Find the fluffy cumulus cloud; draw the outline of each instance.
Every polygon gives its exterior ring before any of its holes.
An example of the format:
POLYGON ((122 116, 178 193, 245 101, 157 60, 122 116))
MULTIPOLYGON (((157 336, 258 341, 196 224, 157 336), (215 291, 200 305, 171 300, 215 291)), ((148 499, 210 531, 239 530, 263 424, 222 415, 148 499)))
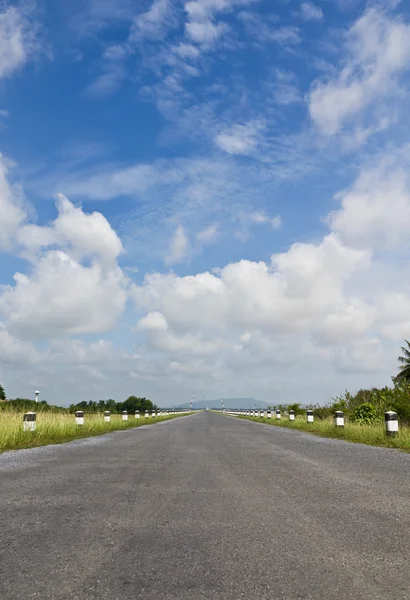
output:
POLYGON ((30 262, 28 273, 15 272, 13 284, 2 286, 0 290, 0 315, 5 331, 22 339, 47 339, 68 334, 95 333, 106 331, 114 326, 123 311, 127 297, 127 281, 116 261, 122 250, 122 243, 103 215, 99 213, 86 214, 80 207, 76 207, 62 194, 57 199, 58 217, 48 225, 40 226, 29 221, 29 211, 21 205, 20 196, 6 178, 6 168, 3 160, 0 184, 0 207, 2 216, 1 241, 1 250, 16 253, 30 262))
POLYGON ((343 209, 331 213, 328 220, 334 230, 338 232, 346 242, 352 245, 371 248, 375 251, 408 249, 408 234, 410 223, 410 181, 409 177, 410 155, 410 148, 407 146, 399 152, 394 152, 367 166, 360 174, 353 186, 337 195, 337 199, 341 202, 343 209))
POLYGON ((95 262, 90 266, 84 266, 62 251, 50 251, 36 263, 34 270, 29 276, 19 273, 14 274, 15 285, 6 286, 0 298, 0 312, 4 317, 9 330, 23 338, 46 339, 64 334, 97 333, 106 331, 113 327, 121 314, 126 300, 123 277, 119 267, 106 272, 99 263, 95 262))
POLYGON ((122 244, 119 238, 106 219, 101 213, 96 212, 86 215, 80 207, 75 207, 63 194, 59 194, 56 205, 59 213, 58 218, 49 226, 39 226, 31 223, 21 226, 17 232, 20 245, 26 247, 30 252, 37 251, 38 249, 56 245, 69 250, 71 256, 80 261, 86 257, 90 258, 97 257, 105 264, 113 264, 122 251, 122 244))
MULTIPOLYGON (((272 255, 270 262, 238 261, 219 269, 182 277, 172 273, 146 274, 142 285, 134 285, 131 292, 138 309, 148 311, 138 322, 137 330, 145 334, 147 347, 178 365, 178 377, 185 375, 187 383, 192 379, 192 363, 196 365, 198 377, 210 376, 214 385, 223 385, 223 378, 238 385, 247 385, 246 377, 255 377, 262 394, 274 383, 287 389, 295 375, 295 364, 302 365, 307 387, 314 378, 330 386, 319 367, 326 373, 333 372, 336 378, 377 377, 382 373, 387 383, 387 371, 394 372, 395 355, 392 342, 398 343, 410 330, 408 314, 410 291, 399 271, 378 254, 383 244, 394 250, 400 240, 404 243, 409 221, 407 214, 410 201, 407 183, 398 162, 383 156, 373 167, 365 166, 353 186, 336 197, 341 206, 327 217, 332 230, 318 243, 294 243, 287 251, 272 255), (397 210, 390 210, 393 203, 397 210)), ((403 161, 407 151, 403 149, 401 155, 403 161)))
POLYGON ((317 82, 309 94, 309 109, 311 117, 323 133, 330 135, 337 134, 367 107, 378 108, 377 115, 381 108, 380 102, 388 98, 391 102, 401 96, 396 94, 400 88, 400 76, 410 68, 410 25, 402 20, 391 16, 378 7, 371 7, 345 32, 345 47, 346 55, 343 68, 335 77, 326 82, 317 82))

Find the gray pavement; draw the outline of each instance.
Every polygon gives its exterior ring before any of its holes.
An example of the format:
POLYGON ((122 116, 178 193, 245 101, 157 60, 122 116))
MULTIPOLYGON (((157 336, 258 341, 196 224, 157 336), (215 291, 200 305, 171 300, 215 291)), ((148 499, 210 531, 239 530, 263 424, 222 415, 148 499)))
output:
POLYGON ((0 454, 0 600, 85 600, 172 599, 281 600, 314 599, 394 600, 410 599, 410 455, 391 450, 355 445, 210 413, 203 413, 167 422, 58 446, 0 454))

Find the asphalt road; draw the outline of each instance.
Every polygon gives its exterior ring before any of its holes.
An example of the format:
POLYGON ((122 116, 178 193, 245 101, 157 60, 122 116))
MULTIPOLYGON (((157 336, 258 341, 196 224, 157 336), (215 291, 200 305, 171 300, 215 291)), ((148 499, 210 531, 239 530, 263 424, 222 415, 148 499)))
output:
POLYGON ((410 455, 391 450, 355 445, 205 412, 167 422, 58 446, 0 454, 0 600, 83 600, 174 599, 279 600, 316 599, 393 600, 410 599, 410 455))

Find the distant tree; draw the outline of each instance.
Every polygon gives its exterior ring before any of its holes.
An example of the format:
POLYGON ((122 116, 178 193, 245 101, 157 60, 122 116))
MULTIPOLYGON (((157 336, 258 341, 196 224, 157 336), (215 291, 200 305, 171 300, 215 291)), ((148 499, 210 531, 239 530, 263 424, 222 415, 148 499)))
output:
POLYGON ((139 398, 134 396, 130 396, 129 398, 122 403, 122 410, 126 410, 129 412, 135 412, 137 409, 141 412, 146 411, 153 410, 154 407, 153 403, 145 398, 139 398))
POLYGON ((5 391, 3 387, 3 386, 0 385, 0 401, 4 401, 6 400, 6 396, 5 391))
POLYGON ((403 364, 399 367, 399 372, 396 379, 401 380, 410 381, 410 343, 406 340, 407 347, 402 347, 403 356, 399 356, 398 359, 399 362, 403 364))

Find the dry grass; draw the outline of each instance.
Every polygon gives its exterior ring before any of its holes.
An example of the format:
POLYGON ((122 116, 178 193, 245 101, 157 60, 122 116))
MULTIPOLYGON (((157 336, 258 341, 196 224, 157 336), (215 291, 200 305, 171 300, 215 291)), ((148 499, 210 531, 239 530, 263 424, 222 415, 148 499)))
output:
POLYGON ((163 417, 147 418, 143 416, 139 419, 135 419, 134 415, 129 415, 128 421, 122 421, 122 416, 113 414, 109 423, 104 422, 103 414, 85 414, 85 425, 77 425, 73 414, 59 414, 48 412, 37 412, 36 432, 23 432, 23 413, 0 412, 0 453, 9 450, 33 447, 66 442, 71 440, 103 434, 111 431, 128 429, 151 423, 155 423, 179 417, 181 415, 171 415, 163 417))

